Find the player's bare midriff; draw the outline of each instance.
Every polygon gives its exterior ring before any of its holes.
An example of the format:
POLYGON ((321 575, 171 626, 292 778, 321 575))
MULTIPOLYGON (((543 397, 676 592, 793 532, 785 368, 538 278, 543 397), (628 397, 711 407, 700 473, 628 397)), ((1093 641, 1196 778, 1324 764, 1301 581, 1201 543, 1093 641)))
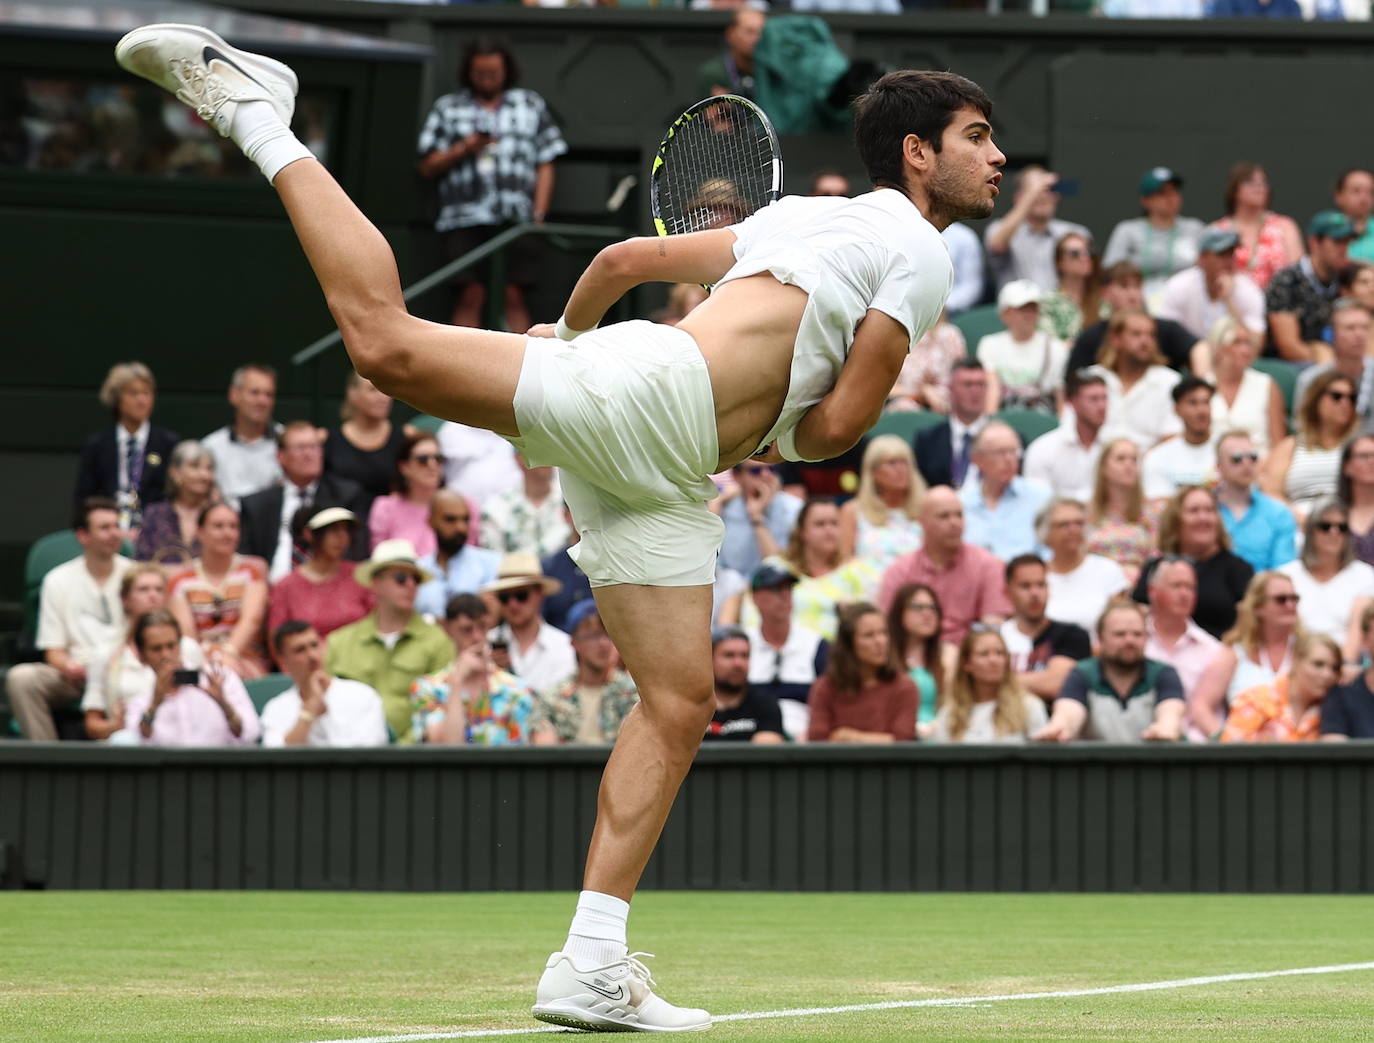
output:
POLYGON ((771 274, 763 273, 718 285, 710 297, 679 323, 679 328, 692 335, 707 363, 715 402, 719 451, 718 470, 724 470, 750 456, 778 419, 789 388, 793 348, 809 296, 799 287, 779 283, 771 274))

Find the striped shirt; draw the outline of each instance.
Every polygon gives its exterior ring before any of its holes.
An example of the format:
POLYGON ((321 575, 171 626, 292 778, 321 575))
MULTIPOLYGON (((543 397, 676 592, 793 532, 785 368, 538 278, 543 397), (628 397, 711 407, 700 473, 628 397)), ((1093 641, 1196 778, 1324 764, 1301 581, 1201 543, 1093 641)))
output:
POLYGON ((509 221, 528 221, 532 213, 532 200, 537 168, 567 151, 566 144, 542 96, 521 87, 504 91, 495 110, 484 107, 469 90, 443 95, 435 103, 426 120, 417 144, 420 157, 450 148, 472 133, 489 133, 496 139, 475 155, 465 157, 441 176, 438 185, 441 207, 435 226, 440 233, 463 227, 496 225, 509 221))

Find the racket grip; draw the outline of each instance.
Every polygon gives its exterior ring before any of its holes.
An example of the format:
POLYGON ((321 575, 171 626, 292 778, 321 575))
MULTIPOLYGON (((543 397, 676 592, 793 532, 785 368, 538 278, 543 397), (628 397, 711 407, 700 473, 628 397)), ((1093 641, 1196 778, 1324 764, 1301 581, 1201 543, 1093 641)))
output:
MULTIPOLYGON (((570 341, 591 330, 577 330, 573 329, 567 324, 565 315, 560 315, 555 325, 554 333, 557 338, 566 341, 570 341)), ((589 329, 597 329, 596 324, 589 329)))

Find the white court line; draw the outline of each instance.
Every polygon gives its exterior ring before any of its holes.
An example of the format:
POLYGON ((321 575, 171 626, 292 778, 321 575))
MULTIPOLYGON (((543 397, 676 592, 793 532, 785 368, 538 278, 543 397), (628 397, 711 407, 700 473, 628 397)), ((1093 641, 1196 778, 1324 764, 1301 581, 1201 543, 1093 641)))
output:
MULTIPOLYGON (((1366 962, 1257 972, 1246 972, 1170 980, 1079 989, 996 995, 974 995, 808 1008, 799 1008, 718 1015, 713 1017, 714 1023, 827 1015, 915 1008, 967 1006, 1009 1001, 1068 998, 1177 989, 1214 984, 1298 976, 1322 975, 1374 970, 1374 962, 1366 962)), ((474 1030, 349 1038, 321 1041, 317 1043, 418 1043, 422 1041, 485 1038, 543 1033, 575 1031, 552 1026, 512 1029, 474 1030)))

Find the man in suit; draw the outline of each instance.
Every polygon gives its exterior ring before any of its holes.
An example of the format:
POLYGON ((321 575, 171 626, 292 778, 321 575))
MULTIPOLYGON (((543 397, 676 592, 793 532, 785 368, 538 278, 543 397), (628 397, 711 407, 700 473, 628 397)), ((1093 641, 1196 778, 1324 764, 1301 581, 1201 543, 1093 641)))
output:
MULTIPOLYGON (((301 420, 288 423, 278 435, 278 460, 283 476, 283 483, 242 498, 240 510, 241 520, 240 552, 260 556, 269 562, 269 577, 273 583, 289 573, 294 566, 293 547, 296 534, 290 530, 295 512, 305 505, 347 507, 361 520, 367 517, 366 493, 358 483, 330 474, 323 474, 323 451, 318 431, 312 423, 301 420)), ((365 524, 359 524, 348 557, 354 561, 368 558, 368 536, 365 524)))
POLYGON ((944 485, 957 489, 961 486, 969 467, 973 441, 988 421, 986 410, 988 384, 987 375, 982 365, 975 359, 963 358, 955 362, 949 376, 950 415, 947 421, 919 432, 914 439, 914 449, 918 468, 929 487, 944 485))

